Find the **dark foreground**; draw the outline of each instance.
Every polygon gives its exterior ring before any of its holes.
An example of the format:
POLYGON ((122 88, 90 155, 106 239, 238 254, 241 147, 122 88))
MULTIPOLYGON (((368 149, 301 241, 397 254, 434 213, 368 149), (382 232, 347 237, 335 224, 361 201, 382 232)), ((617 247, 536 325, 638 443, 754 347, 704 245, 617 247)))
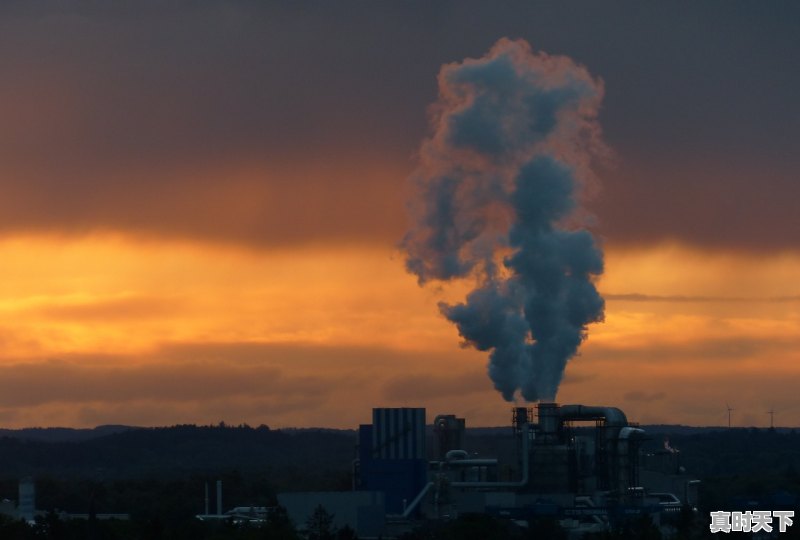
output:
MULTIPOLYGON (((322 511, 314 523, 292 524, 279 509, 261 523, 201 522, 194 517, 204 511, 205 486, 221 479, 224 487, 223 508, 238 506, 275 506, 277 493, 285 491, 346 490, 351 487, 350 468, 356 439, 353 431, 277 429, 221 426, 181 426, 153 429, 116 428, 91 432, 51 431, 7 432, 0 439, 0 499, 16 499, 19 479, 31 476, 36 482, 36 505, 42 512, 33 526, 8 517, 0 517, 0 539, 147 539, 298 539, 294 525, 306 525, 312 532, 308 539, 355 539, 351 530, 332 531, 322 511), (99 520, 92 517, 104 513, 126 513, 129 520, 99 520), (86 514, 89 519, 66 519, 65 513, 86 514)), ((709 510, 743 509, 752 504, 770 505, 775 501, 796 506, 800 492, 800 433, 793 430, 737 429, 690 430, 665 426, 647 428, 652 449, 662 446, 665 435, 673 448, 679 448, 683 467, 702 480, 698 509, 685 511, 676 525, 676 539, 719 537, 708 533, 709 510)), ((432 539, 564 538, 556 522, 541 520, 524 527, 485 516, 465 515, 458 520, 442 524, 430 523, 405 539, 432 539)), ((512 441, 507 430, 468 430, 466 445, 470 451, 485 455, 507 455, 512 441)), ((647 521, 637 521, 597 538, 661 538, 660 532, 647 521)), ((779 538, 800 538, 800 523, 779 538)))

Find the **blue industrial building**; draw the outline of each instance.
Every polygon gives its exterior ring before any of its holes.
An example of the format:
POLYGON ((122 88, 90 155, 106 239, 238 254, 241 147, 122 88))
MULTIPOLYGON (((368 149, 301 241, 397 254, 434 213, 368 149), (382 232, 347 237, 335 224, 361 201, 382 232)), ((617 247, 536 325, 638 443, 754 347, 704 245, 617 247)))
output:
POLYGON ((358 470, 356 477, 356 487, 360 490, 384 492, 386 511, 390 513, 399 514, 404 512, 406 506, 418 495, 428 482, 428 463, 426 453, 425 408, 374 408, 373 413, 373 424, 359 426, 358 470))

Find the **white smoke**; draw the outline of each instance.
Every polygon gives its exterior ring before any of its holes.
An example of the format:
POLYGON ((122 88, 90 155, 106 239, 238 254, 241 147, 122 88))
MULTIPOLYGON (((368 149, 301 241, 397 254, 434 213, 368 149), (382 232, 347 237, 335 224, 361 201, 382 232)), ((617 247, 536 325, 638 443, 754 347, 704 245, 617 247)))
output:
POLYGON ((479 350, 490 351, 489 374, 497 390, 510 402, 519 393, 527 401, 554 400, 566 364, 585 337, 587 324, 602 320, 604 304, 593 283, 603 270, 602 254, 588 231, 565 223, 576 216, 578 188, 590 177, 590 162, 603 148, 596 118, 603 91, 602 83, 568 58, 533 52, 526 42, 501 39, 486 56, 444 66, 439 75, 439 98, 433 109, 433 135, 423 142, 415 178, 417 193, 411 204, 413 224, 403 240, 407 269, 417 275, 420 284, 474 276, 477 285, 462 304, 439 306, 442 313, 455 324, 465 341, 479 350))

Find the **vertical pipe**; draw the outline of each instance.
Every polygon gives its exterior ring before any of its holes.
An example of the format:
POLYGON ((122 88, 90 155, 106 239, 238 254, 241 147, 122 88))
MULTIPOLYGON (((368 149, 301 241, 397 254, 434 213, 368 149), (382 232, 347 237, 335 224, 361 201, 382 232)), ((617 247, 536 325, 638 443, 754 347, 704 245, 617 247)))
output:
POLYGON ((204 511, 205 515, 209 515, 209 488, 208 483, 206 480, 205 487, 205 504, 204 508, 205 512, 204 511))
POLYGON ((222 505, 222 481, 218 479, 216 483, 217 497, 217 514, 221 516, 223 514, 222 505))

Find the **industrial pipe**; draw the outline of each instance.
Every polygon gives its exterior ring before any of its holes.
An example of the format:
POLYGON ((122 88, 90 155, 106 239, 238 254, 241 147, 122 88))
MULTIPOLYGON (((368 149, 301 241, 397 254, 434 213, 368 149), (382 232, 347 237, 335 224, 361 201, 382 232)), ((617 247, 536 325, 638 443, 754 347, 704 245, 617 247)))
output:
POLYGON ((402 515, 403 518, 407 518, 421 501, 434 484, 433 482, 428 482, 417 496, 406 508, 402 515))
POLYGON ((572 420, 591 420, 604 419, 608 426, 617 427, 624 427, 628 425, 626 415, 620 409, 613 407, 587 406, 583 405, 564 405, 559 408, 558 413, 561 422, 572 420))
POLYGON ((472 482, 468 481, 460 482, 452 482, 450 485, 454 487, 471 488, 508 488, 523 487, 527 485, 529 481, 529 461, 530 457, 529 446, 529 424, 524 424, 521 428, 523 463, 522 477, 519 481, 503 482, 472 482))
POLYGON ((467 451, 461 449, 449 450, 445 455, 445 460, 449 462, 458 459, 467 459, 469 455, 467 451), (462 456, 459 458, 455 457, 457 456, 462 456))
POLYGON ((497 466, 499 460, 495 458, 474 458, 472 459, 465 459, 453 460, 446 462, 450 466, 456 466, 460 467, 473 466, 497 466))

